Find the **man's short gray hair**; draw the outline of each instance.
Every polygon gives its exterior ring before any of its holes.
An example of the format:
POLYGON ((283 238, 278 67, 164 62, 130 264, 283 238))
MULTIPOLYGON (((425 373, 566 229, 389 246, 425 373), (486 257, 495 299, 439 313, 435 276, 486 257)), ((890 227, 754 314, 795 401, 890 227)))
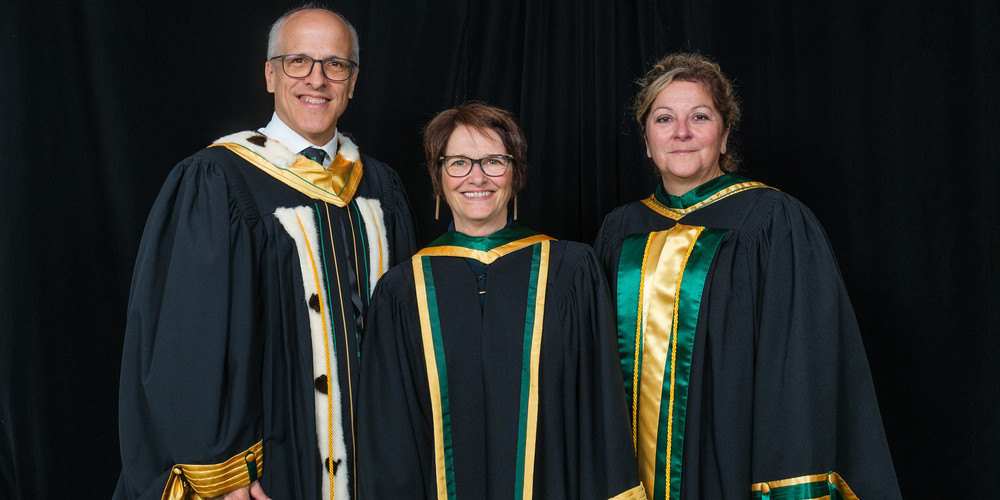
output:
POLYGON ((359 64, 359 42, 357 33, 353 25, 344 16, 321 5, 316 3, 307 3, 286 12, 273 23, 268 34, 267 55, 268 60, 281 54, 278 53, 278 35, 285 22, 291 15, 304 10, 323 10, 336 15, 346 24, 352 37, 352 50, 351 59, 357 64, 359 64))

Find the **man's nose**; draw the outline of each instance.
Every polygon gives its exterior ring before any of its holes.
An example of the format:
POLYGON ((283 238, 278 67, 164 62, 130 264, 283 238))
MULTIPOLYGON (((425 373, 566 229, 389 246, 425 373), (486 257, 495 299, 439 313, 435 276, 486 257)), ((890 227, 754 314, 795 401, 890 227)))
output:
POLYGON ((323 72, 322 61, 313 61, 310 69, 310 73, 304 77, 304 80, 314 88, 317 88, 326 84, 327 79, 323 72))

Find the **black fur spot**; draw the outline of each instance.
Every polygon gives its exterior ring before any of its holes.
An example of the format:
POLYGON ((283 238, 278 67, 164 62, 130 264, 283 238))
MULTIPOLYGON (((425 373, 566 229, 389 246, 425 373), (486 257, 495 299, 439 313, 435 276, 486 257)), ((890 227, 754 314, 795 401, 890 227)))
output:
POLYGON ((327 375, 323 374, 315 379, 315 386, 316 390, 323 394, 327 394, 328 385, 327 380, 327 375))
POLYGON ((247 141, 257 146, 262 147, 266 144, 267 137, 262 134, 258 133, 248 137, 247 141))
POLYGON ((310 297, 309 302, 309 307, 315 311, 320 313, 320 303, 319 298, 317 294, 314 294, 310 297))

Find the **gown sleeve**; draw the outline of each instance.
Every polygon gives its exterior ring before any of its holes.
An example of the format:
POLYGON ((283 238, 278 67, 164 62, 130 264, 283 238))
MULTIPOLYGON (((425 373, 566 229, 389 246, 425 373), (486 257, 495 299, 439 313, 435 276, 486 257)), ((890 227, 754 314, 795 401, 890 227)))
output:
POLYGON ((753 401, 752 483, 755 489, 774 490, 780 480, 830 475, 828 481, 842 480, 860 498, 900 498, 900 493, 892 465, 859 328, 829 242, 817 219, 805 206, 788 196, 775 204, 774 213, 758 228, 746 228, 762 236, 756 248, 756 258, 747 263, 761 270, 756 280, 757 316, 753 401))
MULTIPOLYGON (((605 273, 610 273, 617 269, 617 256, 615 249, 620 243, 622 237, 619 213, 621 209, 607 215, 598 231, 593 247, 599 261, 605 273)), ((612 276, 608 274, 609 282, 612 276)))
POLYGON ((549 386, 541 414, 543 439, 551 440, 551 446, 540 447, 536 462, 536 477, 542 478, 535 486, 542 497, 645 499, 645 493, 638 479, 632 436, 618 356, 614 315, 606 281, 593 251, 584 244, 569 243, 564 263, 571 271, 562 273, 564 277, 550 284, 562 289, 567 296, 558 309, 560 315, 545 322, 552 331, 562 329, 562 359, 556 363, 553 356, 542 359, 561 368, 560 373, 544 370, 551 377, 562 377, 561 384, 549 386), (551 484, 550 478, 566 477, 566 485, 551 484))
POLYGON ((120 386, 120 440, 123 468, 115 498, 161 498, 169 481, 173 488, 189 487, 204 497, 215 496, 249 484, 262 470, 261 437, 261 373, 263 342, 261 312, 267 306, 262 302, 260 264, 263 252, 257 230, 235 202, 223 167, 197 156, 180 163, 170 174, 152 208, 141 242, 130 292, 120 386))
POLYGON ((378 182, 381 187, 381 200, 384 204, 386 213, 387 237, 390 244, 389 252, 392 266, 405 262, 417 251, 416 244, 415 223, 407 194, 397 173, 391 167, 372 158, 366 156, 365 160, 372 168, 365 172, 377 175, 378 182))
POLYGON ((433 477, 433 457, 428 458, 423 451, 433 449, 433 436, 430 431, 431 410, 424 402, 429 400, 424 359, 416 357, 423 351, 419 344, 419 322, 412 282, 412 274, 407 267, 411 264, 409 260, 387 272, 375 289, 363 337, 357 419, 358 439, 358 475, 362 499, 435 497, 436 485, 424 480, 433 477))

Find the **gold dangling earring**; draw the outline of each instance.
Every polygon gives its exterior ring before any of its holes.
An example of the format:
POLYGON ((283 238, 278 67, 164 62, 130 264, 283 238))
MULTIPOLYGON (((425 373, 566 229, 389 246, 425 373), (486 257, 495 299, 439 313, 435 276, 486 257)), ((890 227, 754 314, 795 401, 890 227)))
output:
POLYGON ((515 195, 514 198, 514 203, 513 220, 517 222, 518 217, 517 200, 517 195, 515 195))
POLYGON ((439 220, 439 215, 440 199, 440 195, 436 195, 435 216, 435 220, 439 220))

